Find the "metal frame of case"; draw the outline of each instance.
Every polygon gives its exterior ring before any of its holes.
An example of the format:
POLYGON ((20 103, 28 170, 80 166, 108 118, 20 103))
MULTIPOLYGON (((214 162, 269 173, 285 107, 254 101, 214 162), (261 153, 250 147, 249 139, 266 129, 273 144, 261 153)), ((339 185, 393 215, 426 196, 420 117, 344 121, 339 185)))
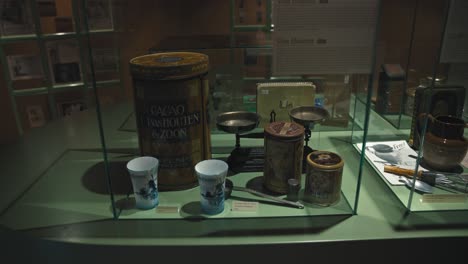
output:
MULTIPOLYGON (((178 1, 161 1, 139 6, 132 2, 113 1, 113 5, 122 9, 119 23, 126 26, 115 40, 116 46, 121 47, 122 57, 128 59, 151 51, 158 51, 170 37, 183 37, 180 49, 208 53, 214 59, 209 77, 212 90, 218 80, 226 89, 215 90, 227 98, 223 105, 233 110, 256 111, 255 103, 251 101, 256 82, 276 82, 311 81, 318 86, 315 105, 327 99, 322 85, 332 85, 334 91, 343 90, 350 94, 346 125, 339 122, 314 126, 309 143, 314 149, 327 150, 338 153, 345 160, 341 201, 325 208, 308 203, 304 210, 279 206, 247 193, 237 192, 228 200, 225 212, 215 216, 207 216, 200 213, 198 187, 180 191, 160 192, 160 205, 155 210, 138 210, 134 208, 132 188, 125 166, 128 161, 139 154, 131 87, 130 75, 125 60, 120 64, 122 93, 128 101, 109 105, 97 100, 95 111, 87 111, 69 120, 57 120, 30 138, 25 138, 25 153, 34 153, 36 158, 15 163, 25 165, 18 169, 8 165, 6 170, 23 176, 19 181, 21 190, 2 200, 0 217, 1 223, 14 229, 30 229, 109 219, 144 221, 149 220, 179 228, 177 235, 191 236, 232 234, 236 235, 249 233, 268 234, 271 230, 281 233, 293 233, 328 228, 358 213, 362 175, 376 177, 384 190, 375 200, 378 205, 394 199, 403 208, 403 216, 433 213, 444 218, 442 223, 449 223, 446 218, 456 212, 467 212, 466 201, 458 202, 461 196, 442 193, 451 203, 422 203, 421 199, 437 199, 437 197, 424 196, 403 185, 391 185, 377 172, 372 160, 366 159, 367 148, 375 142, 409 139, 409 130, 397 128, 373 110, 373 88, 378 81, 376 69, 380 67, 379 54, 379 33, 385 33, 382 18, 389 18, 385 10, 392 1, 376 1, 375 39, 373 37, 369 72, 357 74, 345 73, 329 75, 313 73, 295 76, 274 76, 270 71, 272 46, 263 43, 239 44, 236 33, 245 30, 271 40, 271 20, 267 14, 266 26, 239 26, 234 22, 238 1, 210 1, 203 5, 178 1), (243 57, 247 48, 267 58, 258 76, 246 76, 243 57), (242 201, 258 202, 256 211, 248 213, 232 210, 235 199, 242 201), (196 36, 205 34, 213 41, 203 43, 209 47, 191 45, 187 40, 205 40, 196 36), (52 131, 62 131, 63 137, 52 138, 43 136, 40 132, 48 134, 52 131), (184 229, 188 221, 196 222, 197 230, 184 229), (34 223, 17 217, 32 214, 35 219, 34 223), (194 17, 210 13, 210 17, 194 17), (27 168, 36 168, 33 173, 27 168)), ((213 158, 226 159, 236 146, 236 135, 212 131, 213 158)), ((262 175, 256 171, 229 175, 235 186, 255 187, 262 175)), ((241 147, 264 147, 263 138, 241 138, 241 147)), ((413 21, 409 27, 410 42, 399 43, 405 47, 419 44, 412 36, 418 31, 413 21)), ((90 81, 96 100, 102 88, 94 76, 90 81)), ((261 1, 268 12, 273 12, 272 1, 261 1)), ((422 158, 418 152, 414 169, 419 171, 422 158)), ((169 237, 174 234, 161 228, 158 235, 169 237)), ((84 30, 83 41, 90 41, 88 30, 84 30)), ((435 65, 430 74, 435 77, 438 72, 435 65)), ((414 6, 409 15, 416 14, 419 9, 414 6)), ((176 42, 171 42, 172 49, 179 49, 176 42)), ((466 218, 457 222, 466 225, 466 218)), ((252 132, 263 132, 261 127, 252 132)), ((441 41, 435 50, 439 53, 441 41)), ((56 87, 50 86, 42 93, 56 87)), ((2 45, 8 40, 2 37, 2 45)), ((404 61, 411 61, 406 55, 404 61)), ((448 4, 441 0, 437 3, 448 4)), ((397 219, 402 215, 399 210, 397 219)))

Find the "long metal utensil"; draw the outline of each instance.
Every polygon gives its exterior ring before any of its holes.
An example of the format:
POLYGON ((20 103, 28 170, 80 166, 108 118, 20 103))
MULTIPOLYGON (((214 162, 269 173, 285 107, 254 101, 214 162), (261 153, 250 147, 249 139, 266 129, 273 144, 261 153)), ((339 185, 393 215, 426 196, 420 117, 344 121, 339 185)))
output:
POLYGON ((242 191, 250 193, 267 199, 272 200, 276 202, 284 204, 289 205, 296 208, 303 209, 304 207, 304 205, 298 202, 295 202, 286 200, 273 196, 268 195, 248 188, 236 186, 232 186, 232 190, 238 191, 242 191))

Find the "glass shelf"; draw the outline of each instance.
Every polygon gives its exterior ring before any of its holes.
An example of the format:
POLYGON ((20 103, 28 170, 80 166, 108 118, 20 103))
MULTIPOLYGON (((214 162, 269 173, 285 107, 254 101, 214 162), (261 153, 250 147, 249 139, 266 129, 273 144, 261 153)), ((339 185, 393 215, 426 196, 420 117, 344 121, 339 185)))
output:
POLYGON ((42 38, 48 40, 64 39, 66 38, 75 37, 77 34, 74 32, 59 32, 61 33, 57 33, 45 34, 40 37, 38 35, 38 38, 42 38))
POLYGON ((13 95, 16 96, 25 96, 36 95, 47 94, 48 92, 48 88, 46 87, 37 87, 39 88, 34 88, 18 90, 13 90, 13 95))
MULTIPOLYGON (((47 87, 38 87, 36 88, 25 89, 17 90, 13 90, 13 95, 16 96, 27 96, 43 94, 47 94, 49 91, 47 87)), ((74 83, 55 85, 52 87, 52 91, 55 92, 59 92, 67 90, 74 90, 83 88, 84 84, 84 83, 80 82, 82 83, 74 83)), ((113 87, 111 86, 116 85, 120 84, 120 80, 106 80, 104 81, 97 81, 96 83, 96 88, 100 88, 113 87)), ((93 85, 88 85, 88 89, 94 89, 93 85)))
POLYGON ((116 31, 112 29, 103 29, 101 30, 94 30, 87 32, 82 32, 78 33, 74 32, 62 32, 56 33, 44 34, 40 36, 36 34, 12 35, 10 36, 1 36, 0 38, 0 42, 5 43, 9 43, 21 41, 28 41, 32 40, 41 39, 51 40, 67 38, 74 37, 78 35, 83 35, 92 34, 90 35, 107 34, 116 33, 116 31))
POLYGON ((82 82, 73 82, 75 83, 58 84, 53 85, 52 89, 57 90, 63 89, 66 88, 71 88, 80 87, 80 88, 85 84, 82 82))
MULTIPOLYGON (((101 88, 112 87, 114 85, 120 84, 121 83, 120 80, 106 80, 104 81, 98 81, 96 82, 96 86, 97 88, 101 88)), ((88 85, 89 90, 90 89, 93 89, 93 87, 92 85, 88 85)))
POLYGON ((2 36, 0 37, 0 41, 3 43, 8 43, 20 41, 25 41, 38 39, 36 34, 27 34, 25 35, 18 35, 6 36, 2 36))

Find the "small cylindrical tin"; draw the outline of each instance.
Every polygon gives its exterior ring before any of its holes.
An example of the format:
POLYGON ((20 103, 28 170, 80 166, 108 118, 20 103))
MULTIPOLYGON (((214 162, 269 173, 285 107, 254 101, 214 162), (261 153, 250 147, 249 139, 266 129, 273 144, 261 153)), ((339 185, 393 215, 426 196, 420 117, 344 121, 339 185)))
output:
POLYGON ((300 182, 301 180, 303 154, 304 136, 304 127, 296 123, 284 122, 274 122, 269 124, 265 128, 265 143, 264 184, 265 188, 276 193, 285 194, 288 192, 288 179, 294 178, 300 182))
POLYGON ((294 201, 295 202, 299 200, 299 192, 301 187, 300 183, 297 179, 291 178, 289 179, 288 180, 288 190, 286 199, 290 201, 294 201))
POLYGON ((211 157, 210 133, 208 123, 207 109, 209 89, 206 77, 209 65, 208 56, 200 53, 186 52, 167 52, 147 55, 134 58, 129 62, 133 81, 135 111, 141 155, 156 157, 160 162, 158 180, 158 189, 163 190, 177 190, 190 188, 199 184, 193 168, 197 163, 211 157))
POLYGON ((307 169, 303 199, 304 201, 323 206, 329 206, 335 204, 340 200, 342 176, 344 161, 338 154, 327 151, 314 151, 307 156, 307 169))

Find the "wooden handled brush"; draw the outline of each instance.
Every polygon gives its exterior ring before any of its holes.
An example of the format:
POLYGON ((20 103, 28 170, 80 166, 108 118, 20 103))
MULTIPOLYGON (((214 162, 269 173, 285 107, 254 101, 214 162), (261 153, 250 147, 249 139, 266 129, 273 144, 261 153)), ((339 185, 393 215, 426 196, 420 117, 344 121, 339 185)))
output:
MULTIPOLYGON (((403 168, 395 166, 388 165, 384 165, 384 172, 392 173, 398 175, 404 176, 410 178, 414 177, 415 171, 411 169, 409 169, 403 168)), ((421 180, 433 186, 435 185, 435 182, 436 174, 432 172, 424 171, 420 170, 416 175, 417 179, 421 180)))

